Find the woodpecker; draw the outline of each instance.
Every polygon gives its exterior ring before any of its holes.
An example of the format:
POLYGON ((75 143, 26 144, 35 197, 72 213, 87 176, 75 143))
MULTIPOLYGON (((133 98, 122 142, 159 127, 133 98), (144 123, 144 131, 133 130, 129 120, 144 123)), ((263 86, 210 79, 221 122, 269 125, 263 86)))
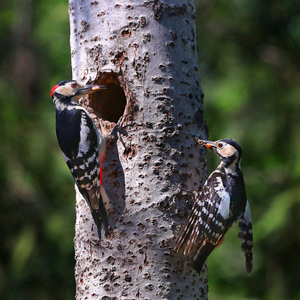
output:
POLYGON ((251 214, 249 203, 247 199, 243 175, 240 168, 240 164, 242 152, 241 146, 235 141, 231 139, 222 139, 215 142, 203 140, 200 140, 195 137, 196 142, 200 145, 212 150, 221 160, 221 162, 215 171, 213 171, 205 183, 197 200, 194 205, 190 214, 184 226, 182 227, 176 240, 175 251, 181 251, 184 255, 193 254, 193 266, 196 271, 200 273, 207 258, 215 248, 221 244, 227 231, 231 227, 234 222, 239 221, 239 227, 240 231, 238 236, 242 241, 242 245, 241 249, 245 252, 246 264, 246 270, 249 276, 252 271, 252 254, 253 240, 251 214))
POLYGON ((108 234, 108 219, 106 210, 103 201, 109 201, 109 200, 102 186, 102 172, 101 163, 104 159, 106 150, 106 141, 105 136, 100 133, 90 115, 76 100, 86 94, 101 90, 107 87, 99 85, 82 85, 74 80, 64 80, 53 86, 50 96, 51 96, 55 105, 56 113, 56 131, 58 142, 64 158, 68 166, 79 191, 88 204, 95 223, 97 227, 99 239, 101 240, 101 226, 104 225, 105 236, 108 234))

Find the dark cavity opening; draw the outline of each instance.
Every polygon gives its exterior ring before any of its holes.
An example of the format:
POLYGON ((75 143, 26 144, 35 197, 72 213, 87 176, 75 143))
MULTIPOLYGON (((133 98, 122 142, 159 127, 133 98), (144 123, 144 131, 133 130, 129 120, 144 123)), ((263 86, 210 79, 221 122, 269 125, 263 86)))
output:
POLYGON ((90 105, 93 109, 95 114, 100 118, 112 122, 117 123, 119 119, 123 114, 125 109, 126 103, 126 97, 124 92, 120 85, 119 81, 116 74, 112 73, 103 73, 100 78, 96 80, 93 84, 104 85, 108 88, 98 92, 93 93, 90 98, 90 105))

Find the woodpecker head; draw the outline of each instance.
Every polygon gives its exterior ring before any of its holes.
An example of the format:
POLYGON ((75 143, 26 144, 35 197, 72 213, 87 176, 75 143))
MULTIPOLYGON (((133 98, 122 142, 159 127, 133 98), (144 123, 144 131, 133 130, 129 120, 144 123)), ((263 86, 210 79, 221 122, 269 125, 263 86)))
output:
POLYGON ((56 95, 56 97, 63 98, 75 98, 75 100, 79 99, 81 97, 86 94, 94 92, 98 90, 106 89, 106 86, 98 85, 83 85, 74 80, 64 80, 54 85, 51 91, 50 95, 53 99, 56 95))
POLYGON ((230 166, 234 163, 240 164, 239 163, 241 159, 242 151, 241 147, 237 142, 232 139, 224 139, 218 140, 214 142, 213 141, 201 140, 195 137, 194 137, 197 143, 201 146, 203 146, 211 150, 221 158, 221 160, 225 162, 226 166, 230 166))

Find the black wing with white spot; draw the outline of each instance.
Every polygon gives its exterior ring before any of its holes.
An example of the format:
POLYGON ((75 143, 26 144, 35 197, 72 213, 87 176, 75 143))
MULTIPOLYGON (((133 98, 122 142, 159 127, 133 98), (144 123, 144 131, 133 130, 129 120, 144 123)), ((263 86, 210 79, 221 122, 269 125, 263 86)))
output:
POLYGON ((217 245, 227 230, 227 225, 230 214, 230 194, 224 189, 223 177, 221 173, 217 170, 212 173, 203 187, 199 198, 196 202, 185 224, 179 234, 175 248, 178 251, 182 250, 185 255, 191 252, 193 247, 198 247, 205 241, 212 243, 213 245, 217 245))
POLYGON ((103 222, 106 235, 108 231, 108 227, 107 214, 100 193, 100 165, 98 151, 99 140, 94 123, 91 118, 85 110, 79 106, 72 109, 65 109, 60 111, 56 111, 56 124, 60 126, 56 127, 58 141, 67 164, 77 185, 80 192, 87 202, 91 210, 93 217, 98 229, 99 238, 101 239, 101 224, 103 222))
MULTIPOLYGON (((241 194, 236 192, 234 179, 227 176, 218 169, 212 173, 203 187, 199 198, 195 204, 188 218, 186 223, 180 231, 175 248, 176 251, 181 251, 185 254, 193 253, 194 257, 194 268, 199 272, 200 272, 208 256, 222 241, 227 230, 232 226, 233 222, 237 220, 238 216, 241 215, 241 210, 237 209, 234 204, 235 201, 243 203, 244 202, 240 200, 245 197, 243 188, 241 194), (228 185, 228 180, 230 180, 230 185, 228 185)), ((243 205, 237 205, 243 207, 243 205)))

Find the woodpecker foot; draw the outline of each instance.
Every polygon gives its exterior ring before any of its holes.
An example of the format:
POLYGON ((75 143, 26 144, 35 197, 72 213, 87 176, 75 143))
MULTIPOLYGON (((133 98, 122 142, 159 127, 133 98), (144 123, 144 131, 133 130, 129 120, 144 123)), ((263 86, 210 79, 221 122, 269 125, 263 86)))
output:
POLYGON ((91 249, 92 246, 96 247, 100 247, 101 245, 101 241, 99 239, 93 238, 91 238, 87 240, 87 243, 91 249))
POLYGON ((121 136, 122 135, 128 136, 128 134, 126 130, 122 126, 123 116, 121 116, 117 123, 114 127, 110 134, 111 140, 111 142, 116 142, 118 138, 126 150, 126 146, 121 136))

